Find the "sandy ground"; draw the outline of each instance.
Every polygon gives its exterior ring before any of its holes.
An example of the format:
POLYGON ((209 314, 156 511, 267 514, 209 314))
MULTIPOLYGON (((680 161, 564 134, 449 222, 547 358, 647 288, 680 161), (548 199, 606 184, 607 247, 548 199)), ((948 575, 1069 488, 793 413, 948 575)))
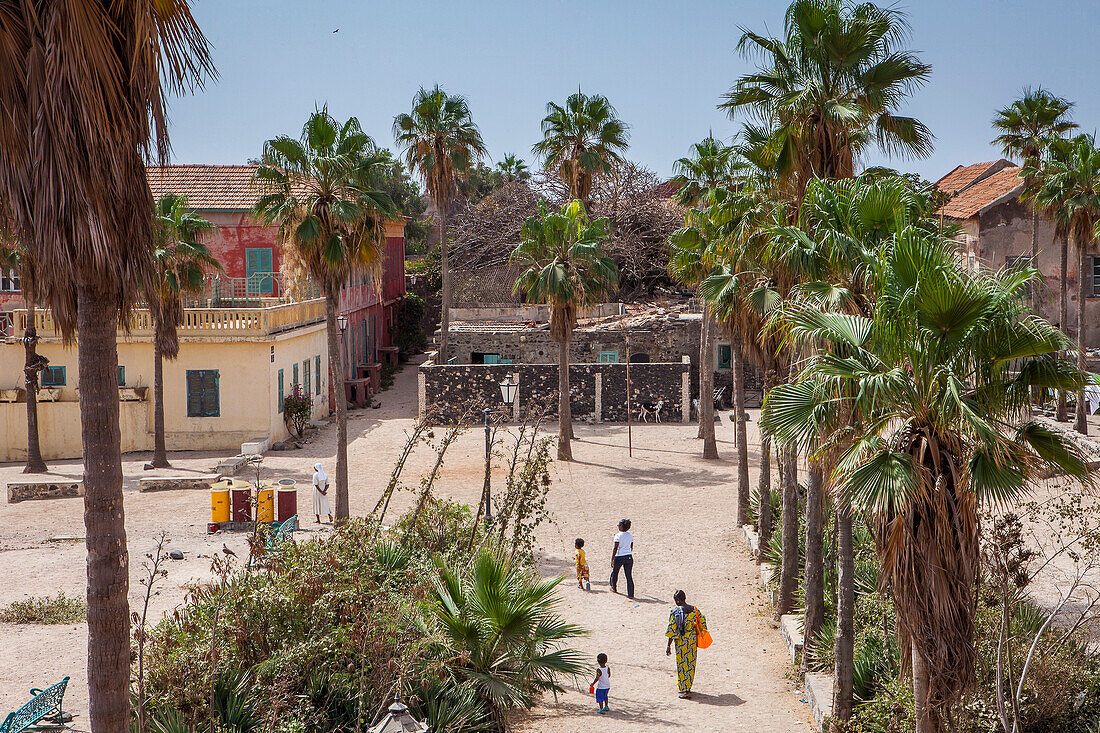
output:
MULTIPOLYGON (((565 695, 548 699, 518 726, 524 731, 641 730, 645 729, 809 731, 810 711, 786 676, 791 671, 784 645, 767 615, 755 581, 757 571, 734 527, 732 426, 726 419, 719 428, 721 461, 702 461, 695 425, 645 425, 633 429, 634 456, 628 458, 626 426, 578 424, 573 464, 555 464, 549 507, 556 521, 540 531, 542 573, 572 575, 573 538, 585 537, 592 574, 592 592, 583 592, 567 581, 561 588, 562 612, 592 632, 577 645, 587 653, 607 652, 614 673, 610 715, 598 716, 585 680, 567 684, 565 695), (665 632, 673 591, 679 587, 704 611, 716 643, 700 653, 694 701, 677 699, 673 660, 665 656, 665 632), (611 541, 618 518, 634 520, 636 601, 611 593, 608 586, 611 541)), ((183 602, 186 583, 210 576, 210 555, 225 544, 245 556, 243 535, 206 535, 210 501, 205 492, 180 491, 140 494, 136 486, 148 454, 126 456, 126 508, 131 564, 131 607, 139 610, 143 587, 137 583, 144 558, 161 530, 169 532, 172 548, 184 550, 185 560, 170 562, 169 576, 151 604, 155 618, 183 602)), ((32 595, 85 592, 82 500, 61 499, 0 505, 0 561, 8 581, 0 585, 0 605, 32 595)), ((76 714, 77 729, 87 730, 86 626, 0 626, 0 713, 26 702, 26 690, 72 676, 65 707, 76 714)), ((349 425, 352 514, 366 514, 374 505, 415 415, 415 369, 407 368, 381 397, 382 409, 353 412, 349 425)), ((436 488, 439 493, 475 503, 481 491, 483 434, 474 429, 452 447, 436 488)), ((268 454, 265 475, 308 482, 316 459, 334 473, 334 429, 325 429, 301 451, 268 454)), ((170 457, 176 469, 158 472, 169 475, 210 472, 220 455, 177 452, 170 457)), ((435 454, 423 447, 411 457, 404 477, 413 484, 428 469, 435 454)), ((311 520, 309 492, 298 492, 305 537, 332 530, 311 520)), ((61 461, 50 467, 58 476, 80 476, 80 464, 61 461)), ((0 483, 19 476, 20 465, 0 464, 0 483)), ((411 492, 396 496, 393 511, 402 511, 411 502, 411 492)))

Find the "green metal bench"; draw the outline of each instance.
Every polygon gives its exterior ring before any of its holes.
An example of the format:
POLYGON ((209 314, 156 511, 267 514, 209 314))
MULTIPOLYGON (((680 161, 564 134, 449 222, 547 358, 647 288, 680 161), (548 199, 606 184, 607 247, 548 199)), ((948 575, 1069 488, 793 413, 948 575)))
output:
POLYGON ((278 525, 272 525, 273 528, 277 527, 274 532, 270 534, 265 549, 267 553, 277 552, 282 548, 279 546, 286 542, 293 540, 293 533, 297 529, 298 515, 294 515, 278 525))
POLYGON ((30 692, 32 699, 16 711, 9 714, 0 726, 0 733, 19 733, 45 719, 59 726, 64 725, 64 715, 62 711, 62 699, 70 677, 66 676, 58 683, 43 690, 33 688, 30 692))

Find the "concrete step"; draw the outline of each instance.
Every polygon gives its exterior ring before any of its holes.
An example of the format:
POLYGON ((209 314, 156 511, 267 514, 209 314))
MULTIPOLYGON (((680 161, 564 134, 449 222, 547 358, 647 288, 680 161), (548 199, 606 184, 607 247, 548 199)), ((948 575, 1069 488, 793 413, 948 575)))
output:
POLYGON ((806 673, 804 681, 805 698, 810 705, 816 724, 816 729, 825 733, 828 729, 832 714, 833 694, 833 674, 829 672, 820 672, 816 673, 806 673))
POLYGON ((785 614, 780 617, 780 630, 791 657, 792 664, 799 664, 803 650, 804 630, 803 624, 804 618, 803 614, 785 614))

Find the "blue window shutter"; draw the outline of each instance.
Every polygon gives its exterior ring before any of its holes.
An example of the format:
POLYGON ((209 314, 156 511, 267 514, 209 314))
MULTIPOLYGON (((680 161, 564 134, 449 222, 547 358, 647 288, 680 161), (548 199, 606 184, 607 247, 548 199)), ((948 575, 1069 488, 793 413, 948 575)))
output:
POLYGON ((315 366, 316 394, 321 395, 321 381, 322 377, 321 370, 321 359, 320 355, 315 355, 315 366))
POLYGON ((284 407, 284 370, 280 369, 278 371, 278 412, 282 414, 284 407))

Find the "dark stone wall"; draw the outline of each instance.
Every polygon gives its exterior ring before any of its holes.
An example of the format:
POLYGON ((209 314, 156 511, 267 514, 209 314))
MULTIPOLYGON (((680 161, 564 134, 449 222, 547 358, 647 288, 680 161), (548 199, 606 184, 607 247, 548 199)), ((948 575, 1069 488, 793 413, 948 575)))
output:
MULTIPOLYGON (((469 412, 472 421, 480 420, 480 410, 487 406, 494 410, 507 410, 511 420, 511 405, 504 406, 498 384, 511 375, 519 373, 520 420, 532 410, 545 406, 550 414, 557 415, 558 383, 558 365, 542 364, 465 365, 428 365, 419 367, 424 380, 426 410, 439 422, 453 422, 469 412)), ((602 419, 606 421, 626 421, 627 364, 572 364, 570 368, 571 406, 574 418, 583 419, 594 416, 596 404, 596 373, 602 374, 602 419)), ((681 421, 681 405, 682 375, 690 371, 688 363, 630 364, 630 381, 633 415, 637 419, 640 405, 664 402, 661 414, 662 421, 681 421)))

